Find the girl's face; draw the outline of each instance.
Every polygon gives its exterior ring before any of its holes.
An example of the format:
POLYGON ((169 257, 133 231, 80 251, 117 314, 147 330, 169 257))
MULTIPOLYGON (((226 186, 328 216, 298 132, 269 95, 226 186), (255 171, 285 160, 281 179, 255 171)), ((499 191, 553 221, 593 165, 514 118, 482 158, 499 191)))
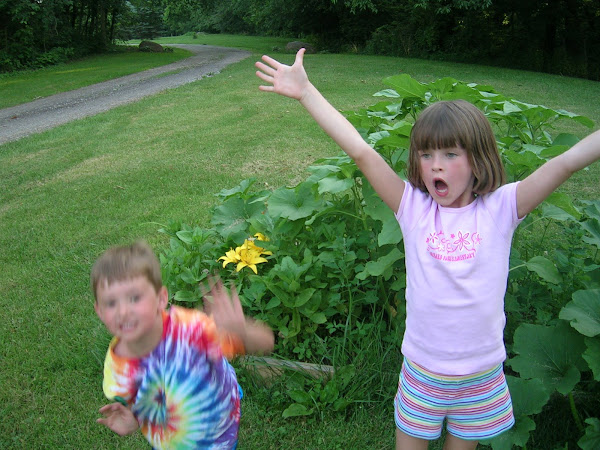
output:
POLYGON ((441 206, 458 208, 469 204, 475 199, 473 191, 474 176, 468 159, 466 150, 460 147, 418 151, 419 159, 420 173, 427 190, 433 199, 441 206))
POLYGON ((162 333, 162 312, 168 303, 168 294, 164 286, 158 293, 145 276, 140 276, 122 281, 116 281, 109 284, 105 281, 98 284, 97 293, 96 312, 111 334, 119 338, 117 346, 121 350, 117 353, 129 356, 141 357, 153 350, 160 340, 162 333))

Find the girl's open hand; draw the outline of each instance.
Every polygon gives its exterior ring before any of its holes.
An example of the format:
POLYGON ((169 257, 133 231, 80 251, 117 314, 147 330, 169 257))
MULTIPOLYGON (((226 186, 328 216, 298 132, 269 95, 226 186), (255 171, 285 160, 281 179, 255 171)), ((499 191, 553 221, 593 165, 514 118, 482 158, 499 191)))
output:
POLYGON ((268 56, 264 55, 262 59, 265 63, 259 61, 254 64, 260 70, 255 73, 262 80, 270 84, 266 86, 264 85, 259 86, 260 90, 268 92, 274 92, 294 99, 301 100, 309 83, 307 75, 303 66, 303 56, 305 52, 304 47, 297 52, 294 64, 290 66, 283 64, 268 56))

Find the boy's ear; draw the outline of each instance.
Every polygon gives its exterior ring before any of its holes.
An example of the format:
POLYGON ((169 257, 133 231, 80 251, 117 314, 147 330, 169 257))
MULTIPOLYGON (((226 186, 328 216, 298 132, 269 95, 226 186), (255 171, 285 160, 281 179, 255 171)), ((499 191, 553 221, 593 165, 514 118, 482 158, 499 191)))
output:
POLYGON ((95 300, 94 303, 94 308, 96 313, 101 320, 102 318, 100 312, 99 304, 97 300, 95 300))
POLYGON ((166 309, 168 302, 169 299, 168 292, 167 288, 164 286, 162 286, 158 293, 159 297, 159 305, 160 309, 166 309))

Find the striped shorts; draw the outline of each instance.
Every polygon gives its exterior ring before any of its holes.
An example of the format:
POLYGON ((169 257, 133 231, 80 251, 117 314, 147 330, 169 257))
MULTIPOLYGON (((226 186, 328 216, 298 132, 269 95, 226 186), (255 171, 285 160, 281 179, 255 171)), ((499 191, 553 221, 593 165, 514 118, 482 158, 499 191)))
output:
POLYGON ((441 436, 443 421, 447 421, 447 431, 456 437, 466 440, 477 440, 491 438, 511 428, 515 422, 510 395, 501 364, 490 370, 466 376, 450 376, 435 374, 409 361, 405 357, 400 374, 398 390, 394 403, 396 425, 399 430, 411 436, 432 441, 441 436))

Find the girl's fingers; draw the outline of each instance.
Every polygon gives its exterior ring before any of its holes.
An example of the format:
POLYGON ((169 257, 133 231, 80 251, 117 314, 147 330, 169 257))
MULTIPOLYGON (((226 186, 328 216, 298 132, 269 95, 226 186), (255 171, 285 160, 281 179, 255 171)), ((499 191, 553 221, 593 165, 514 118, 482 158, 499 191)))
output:
POLYGON ((259 78, 266 82, 270 84, 273 84, 274 80, 274 78, 263 73, 259 71, 257 71, 256 74, 259 78))
POLYGON ((258 60, 255 64, 256 67, 266 74, 272 76, 276 73, 276 70, 275 69, 271 67, 266 65, 259 61, 258 60))
POLYGON ((261 59, 275 69, 277 69, 282 65, 278 61, 266 55, 263 55, 261 59))

